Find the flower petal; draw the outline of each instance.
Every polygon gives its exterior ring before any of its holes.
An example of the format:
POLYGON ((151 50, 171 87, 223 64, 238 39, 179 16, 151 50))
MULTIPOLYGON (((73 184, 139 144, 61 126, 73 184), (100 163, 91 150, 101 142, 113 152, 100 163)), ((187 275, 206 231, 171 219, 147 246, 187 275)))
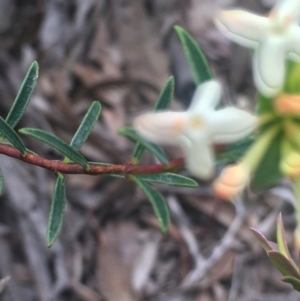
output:
POLYGON ((293 21, 298 21, 300 17, 300 9, 299 0, 281 0, 274 8, 272 11, 272 13, 277 15, 277 18, 279 18, 283 20, 286 19, 290 19, 293 21))
POLYGON ((287 46, 288 51, 290 51, 289 55, 289 59, 290 58, 295 61, 299 61, 300 51, 300 27, 297 25, 296 25, 292 27, 289 33, 289 42, 287 46))
POLYGON ((192 101, 188 110, 188 111, 193 112, 202 112, 206 110, 213 110, 219 102, 220 101, 221 89, 220 85, 217 81, 213 80, 209 80, 211 81, 207 81, 202 84, 198 86, 194 94, 192 101))
POLYGON ((256 50, 253 59, 253 66, 254 80, 257 87, 260 92, 264 95, 268 97, 275 96, 279 92, 282 87, 284 81, 285 73, 285 46, 283 41, 275 38, 268 38, 265 42, 261 43, 260 47, 256 50))
POLYGON ((258 123, 257 117, 243 110, 238 109, 233 107, 230 107, 214 112, 208 120, 209 131, 212 133, 212 137, 213 143, 221 144, 226 143, 230 143, 235 142, 247 136, 254 130, 258 123))
POLYGON ((181 138, 181 133, 187 118, 187 114, 183 112, 159 112, 157 113, 148 113, 136 118, 133 124, 137 132, 143 137, 151 141, 156 143, 174 145, 178 144, 181 138))
POLYGON ((212 177, 214 169, 214 157, 213 152, 209 145, 208 145, 207 141, 201 141, 199 140, 194 142, 194 143, 189 140, 181 145, 185 156, 186 167, 191 173, 193 175, 201 179, 206 180, 212 177))
POLYGON ((243 46, 254 48, 257 46, 257 42, 261 39, 262 34, 265 32, 268 25, 268 18, 262 17, 245 11, 239 10, 230 10, 226 11, 222 11, 218 13, 215 19, 215 23, 222 33, 228 37, 231 40, 243 46))

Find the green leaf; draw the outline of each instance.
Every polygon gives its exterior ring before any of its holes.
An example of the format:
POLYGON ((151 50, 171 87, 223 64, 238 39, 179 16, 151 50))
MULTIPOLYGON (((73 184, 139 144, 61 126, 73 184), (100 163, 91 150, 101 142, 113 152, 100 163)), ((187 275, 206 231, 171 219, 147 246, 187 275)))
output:
POLYGON ((155 144, 143 139, 143 138, 138 135, 132 127, 124 127, 120 129, 119 129, 118 133, 121 135, 125 136, 135 141, 136 142, 140 143, 147 149, 157 157, 159 161, 163 163, 164 165, 168 165, 168 160, 163 150, 155 144))
POLYGON ((23 115, 25 111, 33 93, 37 82, 39 70, 39 66, 37 62, 35 60, 31 65, 20 88, 15 100, 6 118, 6 122, 13 128, 15 127, 23 115))
POLYGON ((290 260, 292 260, 291 257, 291 256, 287 247, 284 229, 283 224, 281 212, 278 216, 277 221, 277 238, 278 250, 286 257, 290 260))
POLYGON ((282 134, 278 134, 273 140, 270 144, 263 157, 260 161, 264 163, 259 165, 256 170, 252 181, 252 185, 251 185, 254 190, 258 191, 270 186, 281 179, 283 175, 280 170, 279 165, 281 155, 280 154, 282 134))
POLYGON ((253 228, 250 228, 250 229, 262 247, 266 252, 273 250, 274 250, 272 246, 269 242, 264 236, 263 234, 262 234, 257 230, 253 228))
POLYGON ((3 174, 1 168, 0 170, 0 195, 2 195, 3 191, 3 174))
MULTIPOLYGON (((174 78, 171 76, 166 83, 161 91, 155 104, 153 109, 154 111, 168 109, 174 96, 174 78)), ((139 143, 138 142, 134 150, 132 158, 132 163, 136 165, 144 153, 146 148, 143 144, 139 143)))
POLYGON ((255 140, 255 136, 250 136, 240 141, 225 147, 225 150, 217 155, 217 164, 223 164, 221 165, 227 164, 238 161, 246 152, 250 147, 255 140))
POLYGON ((300 292, 300 280, 294 277, 290 276, 284 276, 282 279, 283 282, 290 283, 296 291, 300 292))
POLYGON ((10 142, 10 143, 20 151, 23 156, 27 155, 26 154, 26 148, 22 141, 18 135, 10 125, 0 116, 0 129, 1 131, 4 135, 10 142))
POLYGON ((299 273, 297 271, 292 263, 282 254, 279 251, 273 250, 269 251, 267 253, 269 257, 272 262, 283 275, 284 276, 290 276, 298 278, 300 277, 299 273))
POLYGON ((63 220, 66 202, 66 193, 64 177, 63 175, 59 173, 56 182, 54 189, 49 217, 47 231, 47 246, 50 247, 52 246, 59 234, 61 229, 63 220))
POLYGON ((266 113, 274 112, 274 106, 273 108, 274 103, 273 98, 267 97, 259 93, 258 92, 257 103, 257 107, 256 109, 257 113, 261 114, 266 113))
POLYGON ((198 85, 206 81, 213 79, 213 75, 207 60, 204 54, 201 50, 196 40, 185 30, 179 26, 173 26, 180 40, 182 46, 190 67, 192 71, 196 85, 198 85))
POLYGON ((88 137, 93 128, 97 121, 100 115, 101 109, 101 105, 98 101, 94 101, 90 107, 88 111, 82 121, 72 140, 70 144, 70 146, 77 150, 79 150, 88 137))
POLYGON ((170 215, 166 200, 165 200, 163 196, 151 186, 147 183, 137 178, 138 177, 131 176, 131 178, 140 188, 145 194, 148 198, 153 208, 161 229, 163 233, 166 233, 169 227, 170 221, 170 215))
POLYGON ((174 186, 187 187, 197 187, 198 183, 192 179, 184 176, 173 173, 160 173, 162 174, 157 174, 139 175, 135 175, 135 177, 141 180, 148 182, 152 182, 161 184, 165 184, 174 186))
POLYGON ((175 85, 173 76, 171 76, 167 81, 164 86, 159 95, 153 108, 154 111, 163 110, 169 108, 174 96, 174 85, 175 85))
POLYGON ((23 134, 34 138, 45 143, 50 146, 54 148, 60 152, 68 158, 82 166, 87 170, 89 166, 87 161, 78 151, 56 136, 52 134, 46 132, 39 129, 31 128, 24 128, 19 130, 19 132, 23 134))
POLYGON ((286 63, 286 70, 287 70, 286 74, 287 74, 283 90, 284 93, 291 94, 299 94, 300 92, 300 83, 299 79, 300 73, 300 63, 289 60, 287 60, 286 63))

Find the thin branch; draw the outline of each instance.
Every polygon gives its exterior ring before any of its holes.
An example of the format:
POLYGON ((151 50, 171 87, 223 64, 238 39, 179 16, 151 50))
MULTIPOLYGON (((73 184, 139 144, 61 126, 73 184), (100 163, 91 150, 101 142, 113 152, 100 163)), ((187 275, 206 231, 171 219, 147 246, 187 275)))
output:
POLYGON ((0 147, 0 154, 1 154, 20 160, 24 162, 50 170, 64 174, 86 174, 90 175, 113 174, 123 175, 125 176, 139 174, 153 174, 165 172, 176 171, 184 167, 184 159, 180 158, 169 161, 169 165, 158 164, 139 166, 130 164, 116 165, 102 165, 95 163, 89 163, 89 170, 87 170, 83 167, 78 164, 67 164, 60 161, 50 160, 31 153, 27 153, 27 155, 23 157, 19 150, 13 147, 7 145, 1 144, 0 147))
POLYGON ((191 228, 190 222, 189 222, 188 218, 180 205, 177 199, 174 195, 168 197, 168 202, 171 213, 174 220, 177 224, 183 238, 195 263, 195 266, 200 266, 204 264, 206 260, 202 254, 201 254, 197 239, 196 238, 191 228))
POLYGON ((245 215, 245 209, 243 205, 242 201, 239 197, 234 203, 236 210, 236 216, 227 231, 220 243, 213 251, 210 257, 206 259, 203 264, 203 261, 190 272, 184 280, 181 287, 187 290, 195 287, 199 287, 199 283, 205 276, 208 272, 222 257, 226 252, 232 248, 235 240, 235 235, 240 229, 244 221, 245 215))

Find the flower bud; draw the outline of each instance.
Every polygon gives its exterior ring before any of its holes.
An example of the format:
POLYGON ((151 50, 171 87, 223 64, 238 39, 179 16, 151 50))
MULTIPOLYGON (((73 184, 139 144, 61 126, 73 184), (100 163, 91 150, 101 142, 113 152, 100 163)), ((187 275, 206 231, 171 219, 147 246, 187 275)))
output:
POLYGON ((229 200, 238 195, 242 191, 249 181, 250 177, 250 172, 246 165, 242 163, 230 166, 229 166, 224 169, 218 179, 214 182, 213 187, 214 192, 218 197, 222 199, 229 200))

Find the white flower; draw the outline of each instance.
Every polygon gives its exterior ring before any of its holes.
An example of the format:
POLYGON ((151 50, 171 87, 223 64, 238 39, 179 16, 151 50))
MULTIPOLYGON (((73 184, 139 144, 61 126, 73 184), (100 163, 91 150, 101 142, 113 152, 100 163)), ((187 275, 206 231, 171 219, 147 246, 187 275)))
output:
POLYGON ((243 46, 254 49, 253 68, 255 82, 259 91, 266 96, 274 96, 280 91, 283 85, 285 76, 285 59, 287 58, 298 61, 300 58, 300 29, 298 25, 300 14, 300 0, 282 0, 273 8, 268 17, 263 17, 240 10, 231 10, 219 12, 215 20, 217 27, 231 40, 243 46))
POLYGON ((214 157, 212 144, 225 144, 237 141, 245 137, 253 131, 257 123, 256 117, 245 111, 232 107, 216 110, 215 108, 219 101, 221 89, 219 84, 215 81, 211 80, 199 86, 195 93, 189 109, 185 112, 164 112, 148 113, 137 118, 134 123, 135 130, 143 137, 155 143, 167 145, 177 145, 181 147, 184 153, 186 166, 193 175, 203 179, 208 179, 213 175, 214 167, 214 157))

